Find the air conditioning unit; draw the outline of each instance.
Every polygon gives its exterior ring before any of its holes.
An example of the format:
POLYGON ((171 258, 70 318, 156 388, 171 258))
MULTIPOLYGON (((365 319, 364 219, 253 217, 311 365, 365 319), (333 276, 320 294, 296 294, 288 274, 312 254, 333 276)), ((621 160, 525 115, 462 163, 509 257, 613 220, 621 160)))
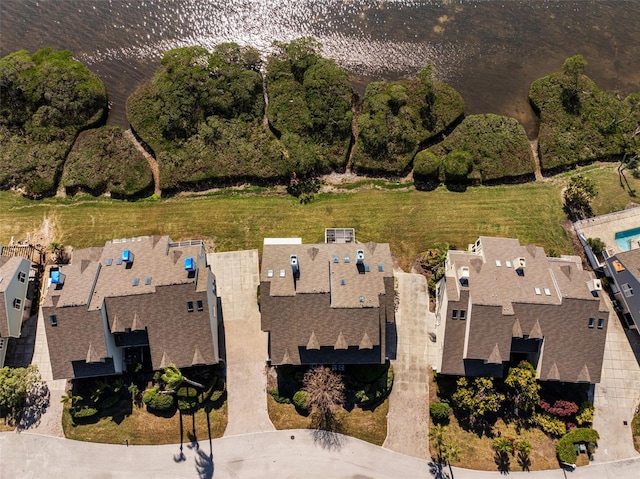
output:
POLYGON ((602 290, 602 284, 600 279, 593 279, 588 282, 588 285, 591 292, 603 291, 602 290))

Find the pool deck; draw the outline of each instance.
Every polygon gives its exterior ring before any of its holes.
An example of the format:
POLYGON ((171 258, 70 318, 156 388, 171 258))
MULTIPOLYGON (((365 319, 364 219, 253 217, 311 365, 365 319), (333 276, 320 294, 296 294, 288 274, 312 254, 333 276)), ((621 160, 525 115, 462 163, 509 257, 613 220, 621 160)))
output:
POLYGON ((613 248, 616 253, 621 252, 615 238, 616 233, 640 227, 640 207, 635 207, 630 209, 578 221, 574 223, 574 228, 577 234, 583 234, 585 238, 599 238, 605 243, 608 248, 613 248))

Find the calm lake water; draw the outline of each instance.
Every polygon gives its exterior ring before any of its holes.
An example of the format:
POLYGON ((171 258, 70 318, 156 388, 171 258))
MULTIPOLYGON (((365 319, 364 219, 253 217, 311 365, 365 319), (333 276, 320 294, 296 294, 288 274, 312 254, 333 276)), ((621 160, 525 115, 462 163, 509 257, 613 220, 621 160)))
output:
POLYGON ((485 1, 337 0, 1 0, 0 5, 0 57, 18 49, 33 51, 46 46, 69 49, 103 79, 113 104, 109 122, 126 126, 125 100, 137 85, 151 77, 163 52, 170 48, 198 44, 210 48, 219 43, 230 41, 254 46, 268 54, 272 40, 286 41, 302 36, 314 36, 324 44, 324 55, 334 58, 351 73, 357 88, 361 91, 369 80, 390 79, 411 75, 427 63, 435 65, 438 75, 461 92, 466 102, 466 114, 490 112, 514 116, 524 124, 531 136, 535 133, 536 123, 527 100, 527 93, 532 80, 560 69, 565 57, 582 53, 589 63, 586 72, 604 89, 618 89, 625 93, 640 90, 640 2, 617 0, 594 1, 522 0, 485 1))

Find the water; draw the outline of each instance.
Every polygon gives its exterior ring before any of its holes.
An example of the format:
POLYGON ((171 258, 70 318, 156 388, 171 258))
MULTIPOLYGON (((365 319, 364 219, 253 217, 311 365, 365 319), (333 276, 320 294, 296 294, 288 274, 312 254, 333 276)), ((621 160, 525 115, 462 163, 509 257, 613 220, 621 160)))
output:
POLYGON ((335 59, 350 72, 357 88, 361 91, 369 80, 399 78, 413 74, 426 63, 434 64, 440 78, 451 83, 465 97, 467 114, 489 112, 514 116, 523 123, 531 136, 535 135, 536 123, 526 98, 532 80, 561 68, 564 57, 582 53, 589 63, 586 72, 603 88, 620 90, 625 93, 640 90, 640 5, 637 1, 607 0, 599 1, 519 0, 487 1, 337 0, 1 0, 0 5, 0 57, 18 49, 33 51, 46 46, 69 49, 99 75, 106 84, 113 106, 109 122, 126 126, 125 99, 140 83, 152 76, 162 52, 173 47, 198 44, 210 48, 221 42, 230 41, 253 46, 268 54, 273 40, 287 41, 302 36, 314 36, 324 44, 324 54, 335 59))
POLYGON ((615 240, 618 247, 621 251, 628 251, 634 247, 634 242, 638 242, 638 245, 640 245, 640 227, 615 233, 615 240))

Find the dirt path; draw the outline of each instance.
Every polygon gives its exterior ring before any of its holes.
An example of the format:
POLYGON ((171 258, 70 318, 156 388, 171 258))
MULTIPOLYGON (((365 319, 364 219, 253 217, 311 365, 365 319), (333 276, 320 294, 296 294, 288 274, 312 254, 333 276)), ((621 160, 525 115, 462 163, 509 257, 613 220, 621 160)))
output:
POLYGON ((534 171, 536 181, 542 181, 544 178, 541 172, 541 165, 538 153, 538 141, 539 140, 535 139, 530 141, 531 148, 534 159, 535 165, 535 173, 534 171))
POLYGON ((147 160, 152 172, 154 184, 154 195, 160 197, 162 193, 160 187, 159 167, 157 162, 155 158, 147 152, 144 148, 138 141, 129 128, 125 133, 135 146, 142 154, 146 160, 147 160))

